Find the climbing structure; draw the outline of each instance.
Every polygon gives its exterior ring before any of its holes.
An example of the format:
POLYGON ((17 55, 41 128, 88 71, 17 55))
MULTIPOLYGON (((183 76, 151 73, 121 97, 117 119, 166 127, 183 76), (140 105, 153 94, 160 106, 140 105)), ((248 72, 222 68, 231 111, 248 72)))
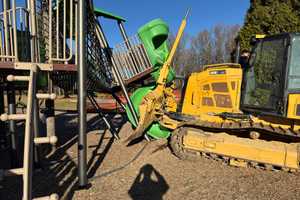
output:
MULTIPOLYGON (((128 37, 124 28, 125 19, 94 7, 92 0, 85 1, 81 0, 26 0, 22 1, 10 0, 3 0, 0 6, 1 10, 0 17, 0 112, 1 116, 0 127, 0 147, 2 148, 9 143, 12 158, 15 162, 11 164, 11 169, 0 169, 0 180, 6 176, 19 175, 23 177, 23 200, 32 200, 32 180, 34 156, 38 145, 49 143, 53 145, 58 141, 55 135, 54 101, 56 96, 53 89, 56 86, 68 90, 75 87, 79 92, 78 102, 79 106, 79 182, 80 186, 87 184, 86 177, 86 155, 85 112, 84 106, 85 98, 82 85, 86 85, 87 94, 93 105, 97 107, 101 116, 113 134, 117 138, 109 122, 105 117, 90 93, 97 91, 107 92, 117 98, 116 92, 122 91, 127 101, 127 110, 130 114, 131 120, 137 123, 138 117, 127 92, 136 83, 143 82, 147 78, 157 79, 161 67, 168 55, 168 50, 166 42, 168 34, 168 26, 161 20, 154 20, 140 29, 137 35, 128 37), (112 48, 109 44, 100 23, 103 17, 114 20, 119 28, 124 41, 112 48), (39 104, 40 99, 45 99, 46 111, 47 136, 43 137, 39 136, 39 115, 40 111, 39 104), (16 107, 15 90, 21 91, 28 95, 24 114, 17 112, 16 107), (25 121, 24 141, 18 141, 16 134, 16 119, 25 121), (81 83, 84 78, 86 73, 86 83, 81 83), (6 93, 7 101, 3 101, 6 93), (22 163, 17 161, 23 159, 22 163), (20 149, 21 145, 25 149, 20 149), (21 152, 24 156, 19 156, 21 152)), ((57 194, 47 194, 48 196, 42 199, 57 199, 57 194)), ((35 154, 35 160, 38 160, 38 154, 35 154)), ((173 79, 172 72, 169 79, 173 79)))

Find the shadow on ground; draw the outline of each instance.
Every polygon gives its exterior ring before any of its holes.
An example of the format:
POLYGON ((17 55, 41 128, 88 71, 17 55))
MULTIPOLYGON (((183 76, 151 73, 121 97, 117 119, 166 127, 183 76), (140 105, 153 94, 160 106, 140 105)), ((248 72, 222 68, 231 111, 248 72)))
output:
MULTIPOLYGON (((56 130, 58 138, 58 143, 55 151, 44 153, 42 160, 42 168, 35 171, 33 179, 33 197, 40 197, 56 193, 63 199, 71 199, 78 188, 77 179, 77 136, 78 130, 77 117, 77 113, 60 113, 56 115, 56 130)), ((88 177, 92 177, 100 166, 113 143, 114 139, 106 129, 106 126, 98 115, 89 115, 87 127, 89 134, 97 134, 92 138, 97 138, 98 141, 93 141, 92 145, 88 146, 88 151, 90 155, 88 158, 88 177)), ((21 177, 9 177, 2 182, 3 188, 0 187, 0 199, 22 199, 22 182, 21 177)), ((109 116, 112 120, 113 124, 117 129, 121 127, 126 119, 122 116, 115 117, 115 115, 111 114, 109 116)), ((41 127, 41 132, 44 132, 45 127, 41 127)))
POLYGON ((139 173, 135 179, 134 182, 128 192, 129 196, 134 200, 161 200, 163 199, 163 195, 168 191, 169 187, 169 186, 163 176, 150 164, 146 164, 140 169, 139 173))

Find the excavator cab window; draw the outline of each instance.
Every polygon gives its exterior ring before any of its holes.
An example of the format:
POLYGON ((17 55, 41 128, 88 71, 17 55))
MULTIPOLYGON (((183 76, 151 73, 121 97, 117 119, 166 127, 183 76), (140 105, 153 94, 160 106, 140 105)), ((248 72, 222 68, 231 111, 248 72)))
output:
POLYGON ((290 92, 294 92, 292 91, 299 93, 300 89, 300 36, 297 36, 292 39, 290 58, 290 66, 288 76, 288 88, 290 92))
POLYGON ((249 62, 249 66, 244 72, 244 81, 243 86, 241 108, 244 109, 248 109, 256 111, 262 111, 281 115, 283 111, 282 107, 282 103, 284 92, 284 76, 287 63, 286 54, 287 56, 287 43, 288 37, 273 37, 264 39, 259 41, 254 48, 251 55, 249 62))

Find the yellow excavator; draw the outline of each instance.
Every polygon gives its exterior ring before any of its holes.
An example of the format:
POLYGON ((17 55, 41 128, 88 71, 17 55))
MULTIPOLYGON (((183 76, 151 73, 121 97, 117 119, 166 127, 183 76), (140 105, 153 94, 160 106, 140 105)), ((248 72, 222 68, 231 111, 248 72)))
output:
POLYGON ((183 159, 195 159, 199 156, 203 156, 218 160, 222 160, 234 166, 252 167, 274 170, 278 169, 293 172, 299 170, 300 154, 300 34, 294 33, 287 33, 278 35, 263 37, 257 40, 253 48, 247 67, 242 69, 240 65, 231 63, 207 65, 202 71, 193 73, 188 77, 185 89, 182 93, 180 106, 175 103, 173 92, 174 87, 166 82, 172 60, 186 24, 186 18, 184 18, 168 57, 162 68, 155 88, 144 96, 138 107, 139 121, 134 133, 129 140, 142 136, 154 123, 159 124, 161 129, 171 130, 170 139, 170 146, 175 155, 183 159))

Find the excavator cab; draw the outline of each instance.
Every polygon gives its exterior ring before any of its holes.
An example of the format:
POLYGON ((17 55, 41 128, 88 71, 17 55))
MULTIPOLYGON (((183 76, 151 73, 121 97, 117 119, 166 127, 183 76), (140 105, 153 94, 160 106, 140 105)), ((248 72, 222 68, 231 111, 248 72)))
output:
POLYGON ((252 114, 265 115, 296 119, 300 119, 300 34, 294 33, 287 33, 268 37, 258 40, 254 47, 249 60, 249 64, 247 68, 243 70, 243 81, 241 95, 241 110, 252 114))

